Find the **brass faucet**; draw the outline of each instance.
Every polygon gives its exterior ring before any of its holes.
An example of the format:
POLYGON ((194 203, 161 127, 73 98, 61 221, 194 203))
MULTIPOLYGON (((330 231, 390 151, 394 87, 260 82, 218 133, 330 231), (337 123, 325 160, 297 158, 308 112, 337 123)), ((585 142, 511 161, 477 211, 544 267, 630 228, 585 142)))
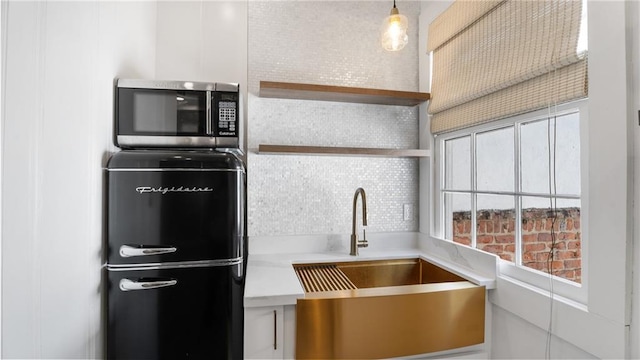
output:
POLYGON ((363 227, 363 240, 357 240, 356 227, 356 211, 358 195, 361 195, 362 199, 362 218, 363 226, 367 226, 366 194, 363 188, 358 188, 355 193, 353 203, 352 233, 351 238, 350 255, 354 256, 358 256, 358 248, 367 247, 368 243, 366 239, 366 233, 363 227))

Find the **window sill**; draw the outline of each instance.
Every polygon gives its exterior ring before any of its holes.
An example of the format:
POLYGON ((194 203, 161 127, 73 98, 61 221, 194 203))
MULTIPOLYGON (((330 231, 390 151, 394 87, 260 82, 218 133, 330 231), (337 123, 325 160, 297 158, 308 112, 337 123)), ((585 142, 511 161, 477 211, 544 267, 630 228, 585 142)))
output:
MULTIPOLYGON (((501 277, 512 281, 532 291, 543 294, 548 298, 550 293, 549 278, 546 274, 530 269, 516 266, 514 263, 503 260, 494 254, 438 237, 431 235, 430 237, 436 244, 437 250, 429 248, 427 253, 431 254, 434 251, 441 251, 446 248, 445 252, 452 262, 460 265, 464 267, 469 267, 470 259, 483 259, 491 259, 495 265, 496 272, 495 277, 501 277)), ((588 294, 585 287, 579 284, 559 278, 555 278, 553 284, 554 298, 562 299, 566 299, 567 302, 586 309, 587 299, 588 294)), ((434 254, 442 257, 444 255, 434 254)))
POLYGON ((553 289, 554 297, 563 298, 572 303, 578 304, 585 307, 587 303, 587 292, 585 287, 579 284, 560 278, 553 278, 553 287, 550 286, 550 280, 548 275, 525 267, 520 267, 510 262, 500 259, 498 264, 499 268, 499 276, 509 279, 540 293, 544 294, 548 297, 551 289, 553 289))
MULTIPOLYGON (((550 292, 546 290, 526 282, 519 280, 508 275, 500 274, 499 273, 498 277, 501 281, 499 282, 503 283, 507 282, 515 286, 521 287, 523 290, 533 292, 542 296, 548 299, 552 298, 550 292)), ((579 311, 588 312, 588 308, 586 304, 582 303, 555 293, 552 295, 554 302, 558 302, 571 307, 579 311)))

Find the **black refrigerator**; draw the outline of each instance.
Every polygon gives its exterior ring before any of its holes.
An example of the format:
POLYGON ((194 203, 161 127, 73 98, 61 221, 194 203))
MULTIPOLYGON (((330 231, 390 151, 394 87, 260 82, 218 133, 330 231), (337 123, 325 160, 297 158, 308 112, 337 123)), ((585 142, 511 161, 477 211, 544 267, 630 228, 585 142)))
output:
POLYGON ((246 251, 245 216, 246 172, 242 160, 233 152, 219 150, 181 151, 151 150, 125 150, 112 155, 107 166, 107 233, 105 277, 106 295, 106 356, 110 359, 241 359, 243 355, 243 295, 246 251))

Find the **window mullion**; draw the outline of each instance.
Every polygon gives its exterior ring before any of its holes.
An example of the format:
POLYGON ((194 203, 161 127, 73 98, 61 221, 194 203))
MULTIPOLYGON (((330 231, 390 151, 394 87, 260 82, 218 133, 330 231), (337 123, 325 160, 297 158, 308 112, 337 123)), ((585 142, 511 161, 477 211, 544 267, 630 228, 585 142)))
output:
POLYGON ((477 202, 477 183, 476 168, 477 164, 476 157, 476 133, 474 132, 470 134, 470 149, 471 155, 470 164, 471 168, 470 175, 471 192, 470 196, 471 200, 470 215, 471 229, 471 247, 476 248, 477 246, 477 208, 476 210, 477 202))
POLYGON ((521 156, 520 145, 521 123, 516 123, 514 126, 514 172, 515 170, 514 178, 515 182, 514 187, 516 195, 514 201, 515 212, 514 237, 515 242, 514 263, 518 266, 522 266, 522 196, 520 195, 522 190, 521 185, 522 184, 521 177, 521 156))
POLYGON ((440 207, 438 223, 439 225, 439 233, 441 237, 447 237, 446 220, 447 215, 444 210, 445 208, 445 199, 446 195, 443 189, 447 187, 446 184, 446 172, 445 141, 440 138, 438 145, 438 150, 442 155, 438 164, 438 173, 439 175, 437 180, 439 188, 438 191, 440 195, 439 198, 440 207))

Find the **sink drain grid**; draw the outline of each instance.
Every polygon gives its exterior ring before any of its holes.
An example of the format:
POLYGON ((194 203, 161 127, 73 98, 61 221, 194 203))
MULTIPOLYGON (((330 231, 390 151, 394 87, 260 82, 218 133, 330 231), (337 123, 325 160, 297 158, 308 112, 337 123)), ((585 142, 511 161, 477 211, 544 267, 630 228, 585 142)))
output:
POLYGON ((319 264, 315 265, 295 266, 295 270, 298 277, 306 292, 336 291, 343 290, 358 289, 337 266, 332 264, 326 265, 319 264))

